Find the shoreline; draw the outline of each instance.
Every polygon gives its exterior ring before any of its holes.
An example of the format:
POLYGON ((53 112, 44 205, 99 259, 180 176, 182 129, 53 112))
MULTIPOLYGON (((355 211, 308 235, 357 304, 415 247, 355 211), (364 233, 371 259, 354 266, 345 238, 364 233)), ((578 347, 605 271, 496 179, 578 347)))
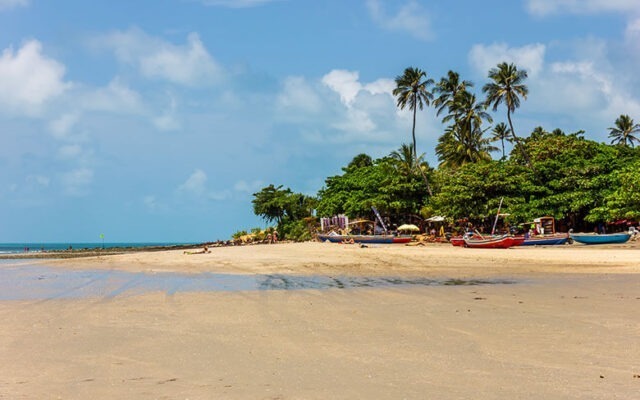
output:
POLYGON ((312 243, 212 248, 210 253, 188 255, 179 250, 135 253, 88 258, 36 260, 35 264, 80 271, 94 269, 162 274, 166 272, 203 273, 322 275, 484 278, 512 276, 526 283, 510 285, 378 287, 374 288, 179 292, 158 290, 146 293, 126 293, 127 283, 116 287, 115 293, 90 298, 0 301, 0 398, 109 398, 336 399, 375 398, 379 399, 472 398, 481 400, 516 399, 635 399, 640 387, 640 293, 640 270, 637 247, 568 246, 559 248, 467 249, 441 245, 360 248, 360 246, 312 243))

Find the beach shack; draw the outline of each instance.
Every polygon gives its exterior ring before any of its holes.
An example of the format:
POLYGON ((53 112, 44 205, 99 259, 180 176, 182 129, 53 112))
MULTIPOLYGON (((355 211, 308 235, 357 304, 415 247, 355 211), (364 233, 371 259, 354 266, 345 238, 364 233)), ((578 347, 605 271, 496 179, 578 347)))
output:
POLYGON ((537 218, 534 219, 535 228, 537 232, 542 235, 552 235, 556 233, 555 226, 555 221, 554 217, 548 216, 537 218))

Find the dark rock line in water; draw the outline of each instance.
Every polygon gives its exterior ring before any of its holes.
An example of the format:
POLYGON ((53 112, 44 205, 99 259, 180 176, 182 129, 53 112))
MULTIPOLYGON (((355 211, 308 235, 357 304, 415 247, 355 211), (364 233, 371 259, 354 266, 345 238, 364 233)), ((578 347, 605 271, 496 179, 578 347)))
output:
POLYGON ((329 276, 306 276, 275 274, 263 275, 242 275, 207 273, 195 274, 163 273, 137 273, 109 270, 90 270, 84 271, 68 270, 36 266, 15 266, 0 268, 0 300, 32 300, 99 297, 110 298, 159 291, 164 292, 168 295, 185 292, 295 290, 309 290, 346 289, 421 286, 450 286, 475 285, 512 284, 516 282, 507 280, 470 280, 450 279, 440 280, 424 278, 329 276))

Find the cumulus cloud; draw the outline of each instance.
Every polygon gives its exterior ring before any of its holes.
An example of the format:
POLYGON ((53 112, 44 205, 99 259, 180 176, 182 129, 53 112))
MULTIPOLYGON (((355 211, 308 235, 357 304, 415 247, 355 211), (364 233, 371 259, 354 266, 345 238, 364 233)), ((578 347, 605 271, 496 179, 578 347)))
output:
POLYGON ((0 11, 10 9, 16 7, 22 6, 26 6, 29 4, 29 0, 0 0, 0 11))
POLYGON ((95 46, 107 48, 113 51, 120 62, 136 67, 141 75, 149 79, 164 80, 177 84, 192 87, 219 83, 225 75, 223 68, 218 64, 208 52, 197 34, 193 33, 189 34, 185 45, 176 45, 151 36, 140 30, 134 28, 127 31, 117 31, 91 41, 95 46))
POLYGON ((392 31, 398 31, 407 33, 416 38, 422 40, 431 40, 434 36, 432 30, 430 17, 426 10, 418 3, 412 0, 402 5, 395 15, 388 14, 380 0, 367 0, 367 7, 373 21, 384 29, 392 31))
POLYGON ((86 110, 93 111, 103 111, 128 114, 138 114, 144 112, 144 106, 140 95, 118 79, 114 78, 106 87, 99 88, 86 92, 83 96, 82 102, 78 105, 86 110))
POLYGON ((77 123, 79 119, 79 115, 76 113, 66 113, 68 114, 63 114, 49 123, 49 128, 55 138, 62 139, 67 138, 74 127, 77 123))
POLYGON ((41 106, 55 97, 59 96, 69 88, 70 84, 64 81, 65 66, 57 61, 43 55, 41 43, 35 39, 25 42, 16 52, 12 47, 5 49, 0 57, 0 105, 5 109, 21 114, 30 114, 38 112, 41 106))
POLYGON ((319 112, 322 107, 322 100, 313 87, 302 77, 287 77, 284 82, 282 91, 277 95, 277 104, 279 108, 287 110, 291 112, 299 111, 311 113, 319 112))
POLYGON ((495 68, 501 62, 513 63, 517 65, 519 69, 525 69, 530 77, 535 77, 542 69, 544 64, 545 46, 539 43, 527 45, 520 47, 510 47, 504 43, 495 43, 490 45, 477 44, 472 47, 469 54, 469 60, 473 68, 481 74, 486 75, 491 68, 495 68))
POLYGON ((341 102, 348 107, 352 106, 357 96, 363 92, 367 92, 371 94, 387 94, 391 96, 392 91, 395 86, 394 81, 389 79, 380 79, 368 84, 362 84, 359 79, 359 74, 357 71, 337 70, 333 70, 322 77, 322 83, 340 95, 341 102))
POLYGON ((543 16, 550 14, 564 13, 583 14, 591 14, 605 12, 621 12, 625 13, 630 12, 640 13, 640 3, 636 0, 527 0, 526 7, 531 14, 543 16))
POLYGON ((195 194, 196 195, 201 195, 205 192, 206 188, 207 176, 205 172, 200 169, 196 169, 189 177, 189 178, 177 188, 179 192, 195 194))
POLYGON ((160 116, 153 118, 152 121, 156 128, 162 131, 172 131, 179 130, 181 127, 180 123, 177 118, 176 115, 177 102, 174 97, 170 97, 169 105, 160 116))

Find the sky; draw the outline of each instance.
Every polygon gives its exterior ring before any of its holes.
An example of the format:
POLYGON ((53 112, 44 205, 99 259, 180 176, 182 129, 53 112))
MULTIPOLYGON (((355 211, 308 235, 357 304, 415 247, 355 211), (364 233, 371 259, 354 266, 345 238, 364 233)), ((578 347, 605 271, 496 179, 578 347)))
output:
MULTIPOLYGON (((528 72, 529 95, 512 117, 517 134, 525 136, 536 126, 572 132, 583 129, 588 139, 608 143, 608 129, 621 113, 640 120, 640 0, 395 0, 136 0, 0 0, 0 242, 99 242, 101 232, 107 242, 200 242, 229 238, 235 231, 267 225, 252 212, 252 194, 271 184, 314 196, 329 176, 336 175, 360 152, 379 158, 411 141, 411 112, 397 109, 392 93, 395 78, 408 67, 420 68, 437 81, 451 69, 472 82, 479 99, 490 68, 505 60, 528 72)), ((444 128, 432 107, 418 112, 416 131, 418 149, 434 167, 439 163, 433 150, 444 128)), ((506 119, 505 109, 492 113, 495 124, 506 119)))

